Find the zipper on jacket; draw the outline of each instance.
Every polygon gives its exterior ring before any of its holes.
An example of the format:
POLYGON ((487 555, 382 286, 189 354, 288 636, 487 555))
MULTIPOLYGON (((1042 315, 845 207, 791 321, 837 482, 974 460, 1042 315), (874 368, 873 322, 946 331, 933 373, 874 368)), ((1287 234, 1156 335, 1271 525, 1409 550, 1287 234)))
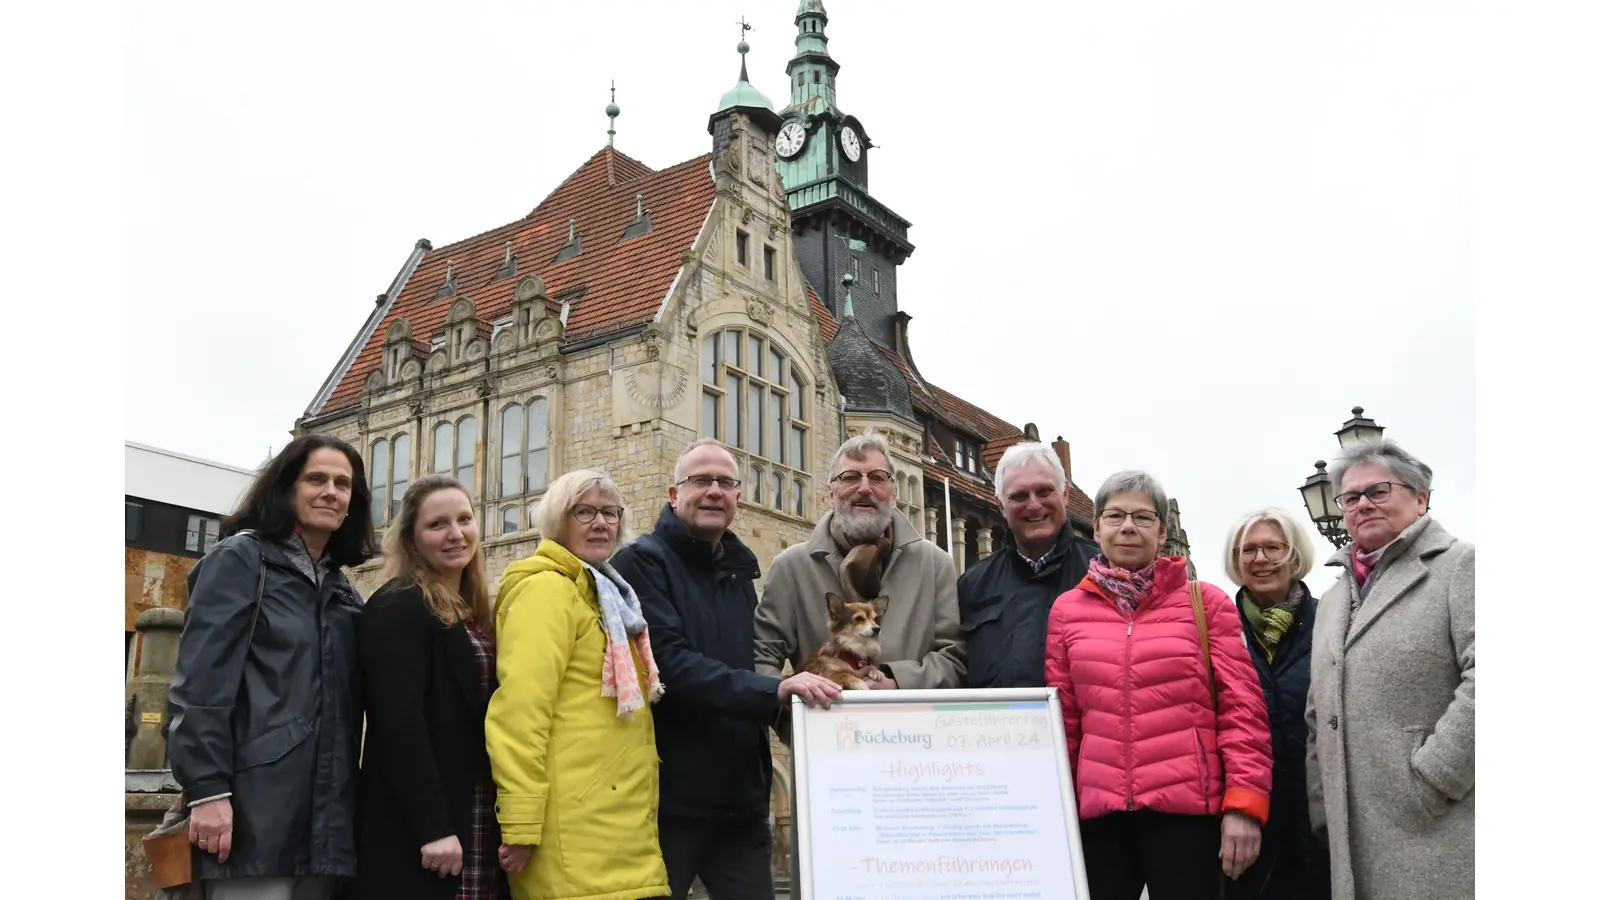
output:
POLYGON ((1126 811, 1133 811, 1132 771, 1131 696, 1131 637, 1133 622, 1130 617, 1127 624, 1125 645, 1124 690, 1125 733, 1124 747, 1126 780, 1126 811))

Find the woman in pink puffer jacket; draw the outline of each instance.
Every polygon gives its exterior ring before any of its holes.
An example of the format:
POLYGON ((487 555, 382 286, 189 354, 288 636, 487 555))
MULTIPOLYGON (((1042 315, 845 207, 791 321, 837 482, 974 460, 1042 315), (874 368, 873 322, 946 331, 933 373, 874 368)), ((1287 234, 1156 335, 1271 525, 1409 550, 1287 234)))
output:
POLYGON ((1094 500, 1094 533, 1101 550, 1084 581, 1057 599, 1049 616, 1044 679, 1060 693, 1066 737, 1074 774, 1088 887, 1095 900, 1136 900, 1148 885, 1150 900, 1217 900, 1221 877, 1235 878, 1253 863, 1260 848, 1260 825, 1266 821, 1271 787, 1272 753, 1264 696, 1244 642, 1239 615, 1229 596, 1215 585, 1201 585, 1217 694, 1215 713, 1183 557, 1158 557, 1167 536, 1167 496, 1153 478, 1142 472, 1123 472, 1109 478, 1094 500))

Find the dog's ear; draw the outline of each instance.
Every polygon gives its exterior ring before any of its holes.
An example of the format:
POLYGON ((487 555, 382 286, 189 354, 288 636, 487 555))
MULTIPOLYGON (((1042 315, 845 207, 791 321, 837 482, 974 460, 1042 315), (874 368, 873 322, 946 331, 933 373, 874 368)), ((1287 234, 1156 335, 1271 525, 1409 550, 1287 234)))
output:
POLYGON ((829 591, 826 595, 828 600, 829 610, 831 618, 836 620, 842 618, 845 611, 846 600, 841 596, 829 591))
POLYGON ((880 622, 886 613, 886 611, 889 601, 889 597, 880 595, 871 602, 876 616, 880 622))

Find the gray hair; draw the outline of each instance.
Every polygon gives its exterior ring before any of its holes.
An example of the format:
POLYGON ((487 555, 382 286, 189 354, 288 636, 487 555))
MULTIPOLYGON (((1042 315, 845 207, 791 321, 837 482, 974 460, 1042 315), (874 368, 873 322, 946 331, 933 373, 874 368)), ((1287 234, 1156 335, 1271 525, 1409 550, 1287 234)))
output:
POLYGON ((1168 497, 1161 485, 1148 473, 1138 470, 1126 470, 1112 475, 1102 484, 1094 500, 1093 514, 1098 520, 1111 496, 1120 493, 1144 493, 1150 498, 1164 527, 1169 515, 1169 506, 1168 497))
POLYGON ((1233 527, 1224 549, 1225 555, 1224 566, 1226 576, 1236 585, 1243 585, 1243 573, 1241 569, 1238 552, 1246 534, 1256 525, 1265 523, 1275 526, 1284 537, 1290 551, 1284 562, 1294 580, 1301 580, 1309 573, 1314 560, 1315 550, 1309 535, 1296 521, 1293 515, 1279 508, 1269 507, 1245 514, 1233 527))
POLYGON ((1011 471, 1031 465, 1043 465, 1049 470, 1056 488, 1064 493, 1066 489, 1066 474, 1059 457, 1052 447, 1039 442, 1019 442, 1006 449, 996 465, 994 476, 996 498, 1003 501, 1005 497, 1004 482, 1011 471))
POLYGON ((673 479, 674 484, 681 483, 686 476, 684 460, 694 451, 705 446, 714 446, 726 452, 733 462, 736 478, 739 478, 739 466, 737 458, 726 444, 713 438, 701 438, 689 444, 679 456, 675 464, 673 479))
POLYGON ((1378 465, 1388 469, 1401 481, 1419 493, 1430 493, 1433 469, 1403 449, 1394 441, 1387 438, 1361 443, 1341 451, 1335 458, 1328 471, 1335 492, 1343 492, 1343 479, 1351 468, 1364 464, 1378 465))
POLYGON ((837 474, 841 460, 848 458, 857 461, 865 460, 869 452, 875 451, 883 455, 891 475, 895 472, 894 465, 887 439, 878 431, 870 429, 863 433, 848 439, 835 451, 830 460, 828 470, 830 479, 837 474))

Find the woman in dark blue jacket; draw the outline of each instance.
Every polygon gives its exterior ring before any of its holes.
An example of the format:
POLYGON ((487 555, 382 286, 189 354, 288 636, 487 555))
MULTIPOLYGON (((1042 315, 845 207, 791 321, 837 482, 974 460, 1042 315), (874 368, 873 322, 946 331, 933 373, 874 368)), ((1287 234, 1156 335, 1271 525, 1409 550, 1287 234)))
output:
POLYGON ((1234 527, 1226 544, 1225 571, 1230 580, 1241 586, 1237 598, 1247 644, 1264 691, 1273 741, 1274 764, 1269 818, 1263 830, 1261 852, 1255 864, 1228 886, 1228 897, 1267 900, 1325 900, 1331 893, 1327 845, 1312 832, 1308 812, 1306 781, 1306 725, 1304 715, 1310 677, 1311 644, 1317 601, 1302 580, 1314 562, 1314 549, 1307 534, 1286 511, 1270 508, 1247 513, 1234 527))

